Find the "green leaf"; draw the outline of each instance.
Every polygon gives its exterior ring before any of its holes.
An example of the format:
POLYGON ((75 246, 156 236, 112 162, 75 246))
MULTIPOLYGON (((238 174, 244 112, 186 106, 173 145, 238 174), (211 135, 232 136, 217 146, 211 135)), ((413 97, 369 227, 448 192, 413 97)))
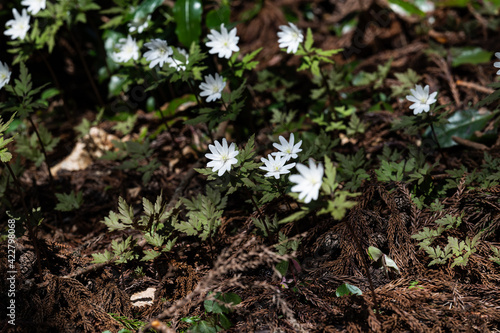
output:
POLYGON ((325 155, 325 175, 323 179, 323 182, 321 186, 322 190, 328 195, 332 193, 337 187, 339 185, 335 182, 336 176, 336 168, 334 167, 332 162, 329 157, 325 155))
POLYGON ((76 195, 74 191, 72 191, 68 194, 60 193, 55 194, 59 202, 56 206, 54 210, 63 211, 72 211, 80 208, 83 203, 83 197, 81 192, 76 193, 76 195))
POLYGON ((163 0, 143 0, 133 13, 127 15, 126 20, 130 20, 139 21, 145 18, 156 10, 163 2, 163 0))
POLYGON ((400 7, 405 11, 410 14, 414 14, 418 15, 424 18, 426 14, 415 5, 412 3, 401 0, 388 0, 389 3, 394 4, 400 7))
POLYGON ((229 23, 230 15, 230 9, 228 5, 221 5, 221 7, 217 9, 214 9, 208 12, 206 17, 206 21, 205 21, 207 28, 212 29, 219 29, 221 24, 225 24, 226 28, 229 23))
MULTIPOLYGON (((460 110, 454 113, 448 120, 448 124, 437 126, 435 126, 436 135, 441 146, 441 147, 445 148, 457 145, 452 138, 454 136, 469 140, 474 141, 475 137, 474 133, 483 129, 489 120, 493 117, 492 113, 488 111, 484 112, 473 109, 467 110, 460 110)), ((428 137, 432 137, 431 129, 429 126, 424 134, 428 137)))
POLYGON ((307 30, 307 31, 305 43, 304 47, 306 51, 310 51, 314 41, 312 31, 309 27, 307 30))
POLYGON ((336 292, 336 296, 339 297, 347 296, 352 295, 362 295, 362 291, 357 287, 349 284, 348 283, 344 283, 337 288, 336 292))
POLYGON ((276 270, 278 271, 281 276, 281 277, 286 276, 287 272, 288 272, 289 262, 290 261, 284 260, 275 265, 276 270))
POLYGON ((383 255, 382 250, 381 252, 378 248, 371 246, 370 246, 367 251, 370 257, 373 261, 378 261, 383 255))
POLYGON ((489 63, 493 53, 485 50, 479 47, 474 47, 469 46, 465 47, 461 47, 451 48, 450 51, 452 58, 452 67, 456 67, 465 64, 474 64, 489 63))
POLYGON ((196 96, 192 94, 188 94, 181 97, 176 98, 171 101, 170 102, 166 109, 166 111, 164 115, 166 117, 170 117, 172 116, 182 108, 184 109, 183 106, 187 106, 196 105, 196 96))
POLYGON ((44 100, 46 100, 51 98, 61 93, 60 92, 57 88, 48 88, 50 89, 46 89, 41 95, 41 99, 44 100))
POLYGON ((198 42, 201 32, 202 4, 200 0, 176 0, 174 7, 174 17, 177 24, 175 32, 180 42, 188 47, 194 42, 198 42))

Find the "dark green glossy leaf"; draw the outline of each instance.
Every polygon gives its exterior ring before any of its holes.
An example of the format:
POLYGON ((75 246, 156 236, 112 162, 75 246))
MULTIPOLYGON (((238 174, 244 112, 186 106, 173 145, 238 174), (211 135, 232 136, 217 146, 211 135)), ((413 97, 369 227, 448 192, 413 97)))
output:
POLYGON ((201 34, 201 27, 202 5, 200 0, 179 0, 175 2, 174 9, 174 16, 177 26, 175 32, 180 42, 188 48, 192 42, 198 41, 201 34))
POLYGON ((396 5, 400 7, 405 11, 410 14, 414 14, 418 15, 424 18, 426 14, 415 5, 412 3, 401 0, 388 0, 389 3, 392 4, 396 5))
MULTIPOLYGON (((489 112, 484 113, 474 109, 467 110, 460 110, 456 112, 448 119, 449 123, 439 126, 435 126, 436 135, 442 148, 456 145, 452 138, 454 136, 469 140, 474 140, 474 132, 482 130, 486 124, 491 118, 493 115, 489 112)), ((432 137, 430 126, 424 134, 428 137, 432 137)))
POLYGON ((128 15, 127 14, 126 20, 131 20, 138 21, 145 18, 156 10, 163 2, 163 0, 145 0, 137 7, 135 11, 128 15))
POLYGON ((212 29, 219 29, 221 24, 224 23, 227 29, 228 27, 230 16, 230 9, 228 5, 222 5, 219 9, 215 9, 208 12, 206 18, 206 24, 207 28, 212 29))
POLYGON ((336 295, 337 297, 341 297, 351 295, 360 295, 363 293, 362 292, 358 287, 345 283, 338 287, 336 291, 336 295))
POLYGON ((491 57, 494 52, 489 52, 479 47, 460 47, 458 48, 451 48, 450 52, 452 57, 452 66, 455 67, 459 66, 463 64, 475 64, 486 63, 490 62, 491 57))

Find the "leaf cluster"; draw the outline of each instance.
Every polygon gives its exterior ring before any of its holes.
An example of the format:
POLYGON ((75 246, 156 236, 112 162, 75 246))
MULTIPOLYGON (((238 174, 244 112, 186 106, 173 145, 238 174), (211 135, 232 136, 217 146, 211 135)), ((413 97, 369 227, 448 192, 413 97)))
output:
POLYGON ((136 170, 142 174, 142 179, 143 183, 148 183, 153 175, 153 172, 159 168, 161 164, 156 157, 152 157, 154 151, 150 144, 149 138, 146 138, 143 142, 133 141, 122 141, 112 140, 113 145, 118 148, 118 151, 109 151, 101 158, 111 160, 123 160, 122 164, 116 168, 120 169, 132 169, 136 170))
POLYGON ((190 327, 189 332, 204 333, 208 332, 213 333, 224 331, 231 328, 232 324, 226 315, 231 313, 236 305, 240 304, 242 300, 236 293, 222 293, 218 292, 216 293, 210 292, 207 299, 204 302, 205 313, 212 314, 204 320, 196 322, 193 326, 190 327))
POLYGON ((172 225, 176 230, 183 232, 190 236, 196 236, 205 241, 208 237, 212 238, 222 221, 221 220, 224 209, 227 203, 227 196, 222 196, 220 191, 207 186, 206 191, 207 195, 199 194, 195 197, 191 199, 183 198, 181 199, 188 211, 186 215, 188 219, 187 221, 181 221, 172 225))
POLYGON ((68 194, 62 193, 56 193, 55 195, 59 202, 57 204, 54 210, 69 212, 67 211, 71 211, 79 209, 83 203, 83 196, 82 192, 74 193, 76 192, 72 191, 68 194))
POLYGON ((46 127, 41 124, 38 127, 38 134, 40 135, 41 143, 35 131, 31 136, 24 133, 18 134, 16 142, 16 152, 28 159, 34 162, 37 167, 41 165, 45 158, 41 148, 42 144, 47 153, 52 152, 59 142, 60 138, 53 137, 46 127))
POLYGON ((436 238, 441 236, 444 231, 454 228, 458 228, 462 221, 462 216, 454 216, 447 214, 446 216, 435 221, 437 228, 432 229, 427 227, 423 230, 416 234, 411 236, 413 239, 420 240, 419 247, 425 251, 432 260, 428 265, 429 266, 437 264, 441 265, 446 264, 448 260, 453 258, 452 268, 457 265, 465 267, 471 254, 477 251, 476 246, 478 243, 481 236, 480 232, 471 239, 467 237, 465 241, 449 236, 447 238, 447 243, 442 249, 441 246, 432 247, 431 245, 436 238))
MULTIPOLYGON (((161 194, 154 203, 143 197, 143 213, 139 216, 135 216, 133 208, 120 196, 118 203, 118 212, 110 211, 109 215, 101 221, 107 226, 109 231, 132 229, 140 231, 143 234, 145 241, 155 249, 144 250, 140 261, 148 261, 154 259, 163 252, 169 252, 175 244, 177 237, 171 238, 173 227, 177 220, 178 210, 180 202, 171 210, 166 209, 167 203, 163 201, 161 194)), ((129 250, 133 245, 131 240, 120 241, 116 240, 114 247, 112 243, 113 253, 107 250, 103 253, 97 254, 93 254, 94 262, 111 262, 120 263, 116 260, 128 260, 137 259, 139 256, 129 250), (123 248, 123 251, 117 251, 123 248)))
POLYGON ((20 63, 20 74, 19 78, 14 80, 14 86, 9 84, 4 87, 14 98, 10 98, 6 103, 0 103, 0 108, 5 112, 16 112, 19 117, 23 119, 35 110, 40 108, 45 109, 45 104, 39 100, 35 100, 35 95, 39 94, 42 89, 50 83, 47 83, 34 89, 32 81, 31 75, 23 62, 20 63))
POLYGON ((344 49, 339 49, 325 50, 318 48, 313 47, 314 40, 313 38, 312 29, 308 28, 305 40, 304 47, 300 46, 295 55, 302 56, 302 62, 296 71, 310 70, 313 75, 318 76, 322 75, 321 72, 320 65, 323 63, 332 64, 335 62, 330 58, 334 55, 342 51, 344 49))

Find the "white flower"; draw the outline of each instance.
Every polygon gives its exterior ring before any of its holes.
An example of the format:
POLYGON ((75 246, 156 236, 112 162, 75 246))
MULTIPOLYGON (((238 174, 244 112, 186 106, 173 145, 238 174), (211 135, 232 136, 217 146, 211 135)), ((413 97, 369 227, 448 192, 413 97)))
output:
POLYGON ((20 3, 24 6, 28 6, 27 10, 30 14, 35 15, 41 10, 46 8, 46 0, 24 0, 20 3))
POLYGON ((145 18, 133 19, 132 21, 127 24, 129 28, 129 32, 132 33, 136 31, 140 34, 149 26, 149 22, 151 18, 151 15, 149 15, 145 18))
POLYGON ((291 192, 299 192, 299 199, 304 199, 304 203, 308 203, 312 200, 316 200, 318 197, 320 187, 321 187, 324 170, 322 164, 320 163, 316 166, 315 162, 311 159, 309 159, 309 167, 299 163, 295 166, 300 173, 300 175, 291 175, 289 178, 290 181, 297 184, 291 188, 291 192))
POLYGON ((281 144, 273 143, 274 147, 280 151, 278 152, 273 152, 272 155, 275 156, 284 156, 286 161, 290 160, 292 158, 294 159, 298 157, 297 153, 301 152, 303 150, 300 147, 302 143, 302 140, 298 142, 298 143, 294 145, 294 135, 292 132, 290 135, 289 142, 287 142, 283 136, 279 136, 279 141, 280 139, 281 144))
POLYGON ((211 48, 209 51, 210 54, 218 53, 218 58, 225 58, 230 59, 232 52, 236 52, 240 50, 237 44, 240 38, 236 36, 237 30, 238 29, 234 28, 229 32, 229 34, 223 23, 221 25, 221 32, 211 29, 211 33, 207 36, 210 41, 206 43, 206 46, 211 48))
POLYGON ((274 159, 270 153, 267 158, 261 158, 261 161, 266 165, 258 168, 267 171, 264 177, 269 177, 273 176, 277 179, 279 179, 281 174, 285 174, 290 172, 289 168, 290 169, 294 167, 296 163, 293 163, 285 165, 287 159, 280 155, 278 155, 274 159))
POLYGON ((211 75, 205 76, 205 82, 201 83, 199 87, 202 91, 200 94, 201 97, 208 96, 206 102, 210 102, 221 98, 221 93, 224 88, 226 84, 223 80, 223 77, 216 73, 215 78, 211 75))
POLYGON ((22 40, 24 39, 27 33, 30 28, 29 22, 30 18, 27 13, 26 9, 22 9, 22 15, 15 9, 12 10, 14 18, 6 22, 6 26, 11 28, 3 32, 6 36, 11 35, 11 39, 16 39, 18 38, 22 40))
POLYGON ((188 54, 186 50, 179 48, 177 50, 181 55, 180 59, 175 58, 175 54, 171 57, 169 57, 166 61, 169 65, 169 67, 172 67, 179 71, 179 70, 184 71, 186 70, 186 65, 189 63, 188 58, 188 54), (184 57, 185 59, 182 58, 184 57))
POLYGON ((222 140, 222 146, 218 141, 214 141, 215 145, 209 145, 210 153, 205 154, 205 157, 212 160, 207 165, 207 167, 212 167, 212 172, 218 171, 218 176, 222 176, 226 171, 230 172, 231 166, 239 161, 235 158, 239 153, 239 151, 235 150, 235 143, 231 143, 230 147, 224 137, 222 140))
POLYGON ((129 34, 127 39, 121 38, 115 46, 120 52, 113 52, 113 58, 118 62, 123 62, 123 63, 127 62, 131 59, 138 60, 139 56, 139 48, 135 40, 129 34))
POLYGON ((413 111, 414 115, 416 115, 423 112, 423 111, 428 112, 430 109, 430 105, 436 102, 435 98, 438 92, 434 92, 429 95, 429 87, 427 84, 423 89, 421 85, 416 85, 416 89, 410 89, 412 95, 406 95, 406 99, 414 103, 410 107, 410 109, 414 109, 413 111))
MULTIPOLYGON (((494 65, 494 67, 499 68, 500 68, 500 62, 495 62, 494 65)), ((500 59, 500 52, 496 52, 495 55, 496 57, 500 59)), ((496 74, 499 75, 500 75, 500 70, 498 70, 496 74)))
POLYGON ((5 64, 1 62, 0 63, 0 89, 6 84, 8 83, 10 79, 11 73, 6 63, 5 64))
POLYGON ((164 63, 168 62, 169 59, 173 52, 172 48, 168 45, 167 41, 159 39, 153 39, 152 41, 144 44, 149 50, 143 54, 147 61, 150 61, 149 67, 152 68, 159 64, 160 67, 163 67, 164 63))
POLYGON ((287 53, 296 53, 298 48, 299 44, 303 41, 304 37, 300 29, 297 28, 293 23, 289 23, 289 26, 283 25, 279 27, 282 31, 278 32, 277 34, 279 38, 278 41, 280 48, 287 48, 287 53))

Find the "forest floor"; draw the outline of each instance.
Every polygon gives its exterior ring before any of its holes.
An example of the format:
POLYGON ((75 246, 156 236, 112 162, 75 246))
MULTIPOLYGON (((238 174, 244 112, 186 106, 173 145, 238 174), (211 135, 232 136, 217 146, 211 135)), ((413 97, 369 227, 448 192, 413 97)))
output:
MULTIPOLYGON (((333 149, 337 153, 354 154, 362 149, 368 176, 357 190, 356 204, 340 222, 330 216, 310 214, 298 221, 281 226, 280 231, 290 238, 301 237, 301 245, 293 257, 301 265, 282 281, 273 268, 279 259, 270 240, 257 233, 251 218, 261 215, 284 217, 288 209, 297 210, 299 206, 289 197, 281 197, 256 210, 238 194, 228 202, 220 227, 210 244, 195 237, 180 236, 173 250, 154 260, 119 264, 92 264, 92 254, 109 249, 112 240, 130 236, 140 244, 141 233, 132 229, 112 232, 100 221, 117 209, 118 196, 138 208, 144 196, 153 201, 161 192, 171 208, 180 195, 190 198, 204 190, 207 177, 192 170, 205 166, 204 152, 192 148, 199 138, 200 127, 173 122, 169 133, 159 134, 151 144, 160 165, 145 186, 139 172, 117 168, 119 161, 95 159, 84 169, 77 171, 60 171, 54 178, 55 187, 83 192, 84 204, 78 210, 66 213, 46 209, 56 206, 46 169, 29 168, 20 179, 30 206, 42 208, 44 220, 37 228, 37 250, 27 234, 17 239, 16 327, 8 325, 8 319, 1 318, 0 331, 32 332, 115 332, 127 327, 134 332, 139 320, 160 331, 170 329, 180 332, 190 327, 197 317, 207 321, 221 319, 207 312, 204 303, 208 290, 237 294, 243 301, 226 314, 232 325, 229 332, 500 332, 500 265, 491 260, 491 246, 500 246, 500 185, 481 188, 467 182, 467 171, 460 176, 456 188, 432 205, 418 206, 414 201, 415 181, 379 181, 375 175, 379 165, 375 158, 386 146, 404 151, 411 144, 425 149, 428 165, 434 165, 431 175, 420 186, 444 183, 453 177, 445 171, 464 167, 471 172, 485 164, 485 151, 494 159, 500 158, 500 141, 494 117, 481 132, 496 131, 496 137, 481 142, 462 140, 456 145, 437 150, 420 136, 392 130, 393 119, 409 113, 405 100, 381 101, 379 92, 399 84, 394 74, 413 69, 433 91, 439 91, 438 102, 451 112, 475 105, 493 91, 487 86, 497 78, 492 62, 452 67, 450 56, 428 55, 426 51, 437 46, 447 51, 454 47, 473 46, 494 52, 493 46, 500 45, 500 36, 472 6, 460 8, 437 8, 432 14, 436 24, 398 15, 381 6, 378 1, 345 1, 337 7, 326 1, 266 1, 257 15, 237 26, 242 54, 268 45, 258 56, 260 63, 255 71, 274 70, 293 75, 298 58, 280 51, 276 43, 278 26, 286 23, 283 6, 298 16, 297 26, 314 31, 315 45, 324 49, 344 48, 334 59, 337 66, 352 66, 352 73, 373 72, 391 60, 389 70, 377 89, 370 85, 346 88, 344 92, 359 90, 358 118, 371 125, 355 138, 347 138, 333 149), (437 237, 433 245, 446 246, 447 236, 466 241, 482 232, 480 240, 465 266, 446 264, 427 266, 431 260, 412 236, 426 228, 437 229, 436 221, 448 216, 461 217, 461 224, 437 237), (399 272, 382 270, 369 260, 365 250, 370 246, 378 247, 398 264, 399 272), (329 28, 351 16, 359 17, 356 29, 338 37, 329 28), (337 297, 336 290, 343 282, 358 287, 363 294, 337 297), (140 306, 130 296, 153 287, 150 305, 140 306), (314 20, 306 19, 307 8, 314 8, 314 20), (426 33, 415 33, 417 26, 426 26, 426 33), (157 317, 164 323, 149 322, 157 317), (390 104, 392 112, 381 106, 390 104), (36 250, 42 259, 36 261, 36 250)), ((65 123, 47 126, 62 138, 51 157, 53 166, 65 158, 75 145, 75 135, 71 130, 78 122, 72 118, 65 123)), ((161 124, 160 120, 141 110, 137 110, 138 119, 132 135, 146 124, 151 132, 161 124)), ((269 145, 270 127, 256 128, 255 139, 260 146, 269 145)), ((233 22, 252 5, 242 1, 233 5, 233 22)), ((1 281, 8 281, 8 264, 3 258, 0 262, 1 281)), ((257 96, 254 105, 264 108, 271 103, 270 98, 257 96)), ((113 121, 105 120, 97 127, 112 134, 113 121)), ((11 201, 20 209, 20 197, 12 188, 11 201)), ((98 112, 83 109, 82 115, 92 120, 98 112)), ((6 258, 7 246, 2 242, 0 256, 6 258)), ((296 85, 290 89, 300 95, 302 87, 296 85)), ((5 296, 2 300, 2 312, 8 306, 5 296)), ((9 218, 2 209, 2 224, 9 218)), ((2 296, 8 292, 6 283, 2 288, 2 296)))

